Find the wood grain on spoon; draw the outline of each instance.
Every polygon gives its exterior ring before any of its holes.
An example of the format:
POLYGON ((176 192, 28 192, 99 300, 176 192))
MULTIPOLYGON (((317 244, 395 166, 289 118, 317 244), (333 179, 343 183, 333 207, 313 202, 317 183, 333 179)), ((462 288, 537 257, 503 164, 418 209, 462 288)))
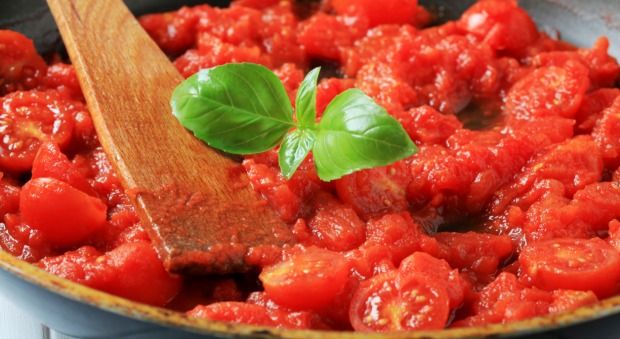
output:
POLYGON ((274 212, 263 204, 248 185, 234 185, 235 178, 239 180, 238 164, 214 151, 188 133, 170 112, 169 100, 174 89, 183 79, 169 60, 142 28, 121 0, 48 0, 83 89, 100 140, 140 216, 168 269, 175 272, 204 273, 225 273, 245 270, 260 259, 261 253, 292 241, 292 235, 287 227, 274 212))

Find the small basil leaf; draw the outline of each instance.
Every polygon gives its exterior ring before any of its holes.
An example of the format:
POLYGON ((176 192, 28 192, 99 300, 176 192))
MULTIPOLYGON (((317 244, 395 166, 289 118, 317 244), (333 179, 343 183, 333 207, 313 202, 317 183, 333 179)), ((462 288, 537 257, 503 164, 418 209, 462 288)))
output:
POLYGON ((398 121, 391 116, 380 106, 358 89, 349 89, 336 97, 327 107, 319 124, 313 154, 319 177, 325 181, 334 180, 358 170, 387 165, 416 153, 417 148, 398 121))
POLYGON ((296 100, 296 113, 298 122, 301 127, 309 127, 314 126, 316 117, 316 104, 317 82, 320 71, 320 67, 317 67, 307 74, 300 86, 297 93, 296 100))
POLYGON ((306 129, 297 129, 287 135, 281 145, 279 152, 279 163, 282 174, 287 180, 291 178, 300 165, 307 156, 314 145, 315 139, 314 132, 306 129))
POLYGON ((263 66, 249 63, 229 64, 203 70, 190 77, 177 87, 172 96, 171 102, 173 113, 184 126, 212 147, 234 154, 252 154, 266 151, 276 146, 294 125, 292 117, 293 110, 286 92, 282 84, 275 74, 263 66))

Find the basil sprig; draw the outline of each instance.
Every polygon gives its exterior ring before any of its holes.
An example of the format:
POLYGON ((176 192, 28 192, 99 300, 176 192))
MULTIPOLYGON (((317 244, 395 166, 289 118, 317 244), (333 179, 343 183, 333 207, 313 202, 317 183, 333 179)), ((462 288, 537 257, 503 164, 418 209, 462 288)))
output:
POLYGON ((326 108, 320 121, 316 123, 316 97, 319 68, 312 70, 299 87, 296 99, 296 119, 293 118, 293 109, 283 85, 274 73, 261 65, 249 63, 236 63, 223 65, 200 71, 187 79, 177 87, 172 96, 171 102, 173 113, 182 124, 210 146, 229 153, 238 154, 253 154, 266 151, 280 144, 279 163, 283 176, 289 179, 312 150, 319 177, 325 181, 331 181, 358 170, 387 165, 416 153, 417 149, 401 125, 380 106, 358 89, 349 89, 336 96, 326 108))

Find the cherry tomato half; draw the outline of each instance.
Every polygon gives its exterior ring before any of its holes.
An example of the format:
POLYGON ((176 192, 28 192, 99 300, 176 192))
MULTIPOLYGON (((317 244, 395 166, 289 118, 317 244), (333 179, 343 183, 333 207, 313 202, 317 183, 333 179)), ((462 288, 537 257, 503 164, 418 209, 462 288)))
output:
POLYGON ((599 297, 605 297, 614 293, 617 289, 616 285, 620 282, 620 254, 610 245, 599 238, 587 239, 576 239, 565 238, 538 242, 526 247, 518 258, 524 272, 532 281, 535 286, 545 290, 566 289, 585 291, 591 290, 599 297))
POLYGON ((41 231, 52 244, 59 247, 78 245, 99 230, 105 226, 107 207, 101 200, 88 195, 64 182, 50 178, 36 178, 24 185, 20 195, 20 205, 23 221, 27 224, 41 231))
POLYGON ((338 253, 313 248, 302 253, 294 255, 289 259, 264 269, 259 277, 263 284, 267 296, 283 306, 296 310, 319 310, 329 305, 332 301, 345 287, 349 273, 349 265, 344 256, 338 253))
POLYGON ((356 331, 375 332, 383 332, 440 329, 446 325, 450 311, 448 292, 442 285, 418 276, 400 276, 394 270, 374 277, 362 283, 354 295, 351 304, 349 313, 352 326, 356 331))

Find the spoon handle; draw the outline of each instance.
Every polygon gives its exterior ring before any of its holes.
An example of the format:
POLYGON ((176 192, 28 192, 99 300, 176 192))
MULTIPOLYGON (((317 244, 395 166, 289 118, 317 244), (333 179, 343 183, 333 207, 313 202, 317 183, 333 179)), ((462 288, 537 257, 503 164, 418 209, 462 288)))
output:
POLYGON ((169 97, 182 78, 170 61, 143 29, 121 0, 48 0, 83 89, 100 140, 113 165, 168 269, 175 271, 189 271, 199 273, 228 272, 248 269, 246 255, 250 249, 259 246, 278 246, 292 241, 292 234, 271 209, 266 208, 248 185, 239 185, 238 181, 247 182, 246 178, 238 174, 238 164, 208 147, 188 133, 170 112, 169 97))

